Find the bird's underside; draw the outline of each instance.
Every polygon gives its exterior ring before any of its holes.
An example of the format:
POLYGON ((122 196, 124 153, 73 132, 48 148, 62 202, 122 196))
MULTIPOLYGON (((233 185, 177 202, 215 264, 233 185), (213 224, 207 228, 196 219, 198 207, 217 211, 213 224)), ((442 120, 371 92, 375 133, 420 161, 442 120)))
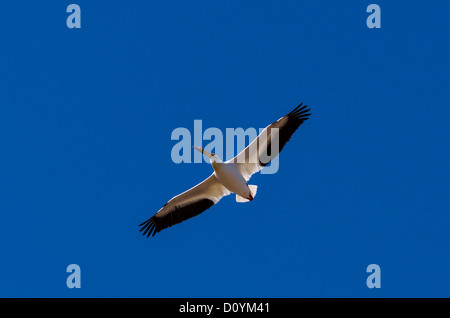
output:
POLYGON ((209 157, 215 172, 205 180, 192 188, 172 198, 151 218, 139 225, 144 236, 153 236, 160 231, 198 215, 220 201, 221 198, 232 193, 236 193, 238 202, 245 202, 252 199, 256 193, 256 186, 249 186, 247 182, 253 174, 261 170, 272 160, 276 157, 297 129, 310 115, 308 107, 301 104, 291 112, 265 128, 257 138, 246 148, 234 158, 224 163, 216 156, 207 152, 200 148, 194 147, 209 157), (272 150, 275 136, 278 144, 276 151, 272 150))

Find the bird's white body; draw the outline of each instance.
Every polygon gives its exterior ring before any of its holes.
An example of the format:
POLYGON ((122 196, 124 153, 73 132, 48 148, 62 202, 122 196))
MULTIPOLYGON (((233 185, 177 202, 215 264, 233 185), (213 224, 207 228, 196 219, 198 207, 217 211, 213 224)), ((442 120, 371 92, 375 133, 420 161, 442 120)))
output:
POLYGON ((214 169, 214 173, 218 180, 231 192, 235 193, 241 197, 249 200, 253 200, 253 195, 246 181, 238 169, 235 163, 230 163, 216 162, 211 160, 212 165, 214 169))

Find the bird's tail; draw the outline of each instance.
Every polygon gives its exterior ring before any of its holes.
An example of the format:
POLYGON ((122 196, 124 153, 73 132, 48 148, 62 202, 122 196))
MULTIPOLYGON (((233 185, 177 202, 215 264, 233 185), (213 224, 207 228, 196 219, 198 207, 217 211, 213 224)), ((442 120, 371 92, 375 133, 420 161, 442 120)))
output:
POLYGON ((255 197, 257 192, 257 188, 259 188, 255 185, 250 185, 248 186, 250 190, 253 197, 255 197))
MULTIPOLYGON (((252 196, 252 201, 255 196, 256 196, 257 190, 257 186, 255 185, 248 185, 249 188, 252 196)), ((241 197, 242 196, 236 195, 236 201, 241 203, 250 201, 249 199, 241 197)))

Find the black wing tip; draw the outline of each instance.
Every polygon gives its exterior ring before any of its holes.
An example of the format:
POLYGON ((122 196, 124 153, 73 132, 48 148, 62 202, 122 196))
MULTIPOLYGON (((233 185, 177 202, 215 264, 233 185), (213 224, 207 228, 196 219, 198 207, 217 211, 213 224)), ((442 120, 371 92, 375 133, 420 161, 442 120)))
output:
POLYGON ((303 105, 303 103, 300 103, 297 107, 288 114, 289 117, 298 120, 302 121, 302 122, 310 118, 308 117, 311 116, 310 109, 309 107, 308 109, 308 105, 303 105))
POLYGON ((154 236, 157 232, 161 231, 156 228, 155 216, 152 217, 139 225, 141 227, 143 227, 138 231, 140 232, 144 231, 142 234, 142 235, 147 237, 147 239, 150 235, 154 236))
POLYGON ((198 201, 183 207, 177 207, 164 216, 160 216, 154 215, 149 219, 139 225, 142 228, 138 231, 143 232, 143 236, 149 237, 150 235, 153 236, 157 233, 167 228, 184 221, 201 213, 209 208, 215 204, 212 200, 204 198, 198 201))

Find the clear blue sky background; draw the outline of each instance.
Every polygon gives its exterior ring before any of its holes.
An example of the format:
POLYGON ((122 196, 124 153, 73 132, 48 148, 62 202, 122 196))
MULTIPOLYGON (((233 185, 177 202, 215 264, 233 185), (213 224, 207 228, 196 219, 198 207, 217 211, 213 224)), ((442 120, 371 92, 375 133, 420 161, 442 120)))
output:
POLYGON ((445 1, 374 1, 382 7, 382 29, 368 29, 366 8, 370 1, 91 1, 26 1, 2 1, 0 5, 0 108, 0 213, 0 296, 113 297, 335 297, 449 296, 450 276, 450 176, 449 3, 445 1), (207 164, 173 164, 169 153, 176 142, 169 138, 176 127, 193 128, 194 119, 203 119, 203 127, 264 127, 293 109, 301 101, 311 106, 313 116, 296 133, 281 154, 278 174, 254 176, 250 183, 259 185, 255 201, 239 205, 231 195, 201 215, 145 240, 138 232, 138 224, 153 215, 167 200, 204 179, 213 169, 207 164), (66 28, 66 7, 72 2, 80 5, 82 12, 81 30, 66 28), (81 267, 81 290, 66 288, 66 267, 73 262, 81 267), (366 288, 366 267, 373 263, 381 266, 381 290, 366 288))

